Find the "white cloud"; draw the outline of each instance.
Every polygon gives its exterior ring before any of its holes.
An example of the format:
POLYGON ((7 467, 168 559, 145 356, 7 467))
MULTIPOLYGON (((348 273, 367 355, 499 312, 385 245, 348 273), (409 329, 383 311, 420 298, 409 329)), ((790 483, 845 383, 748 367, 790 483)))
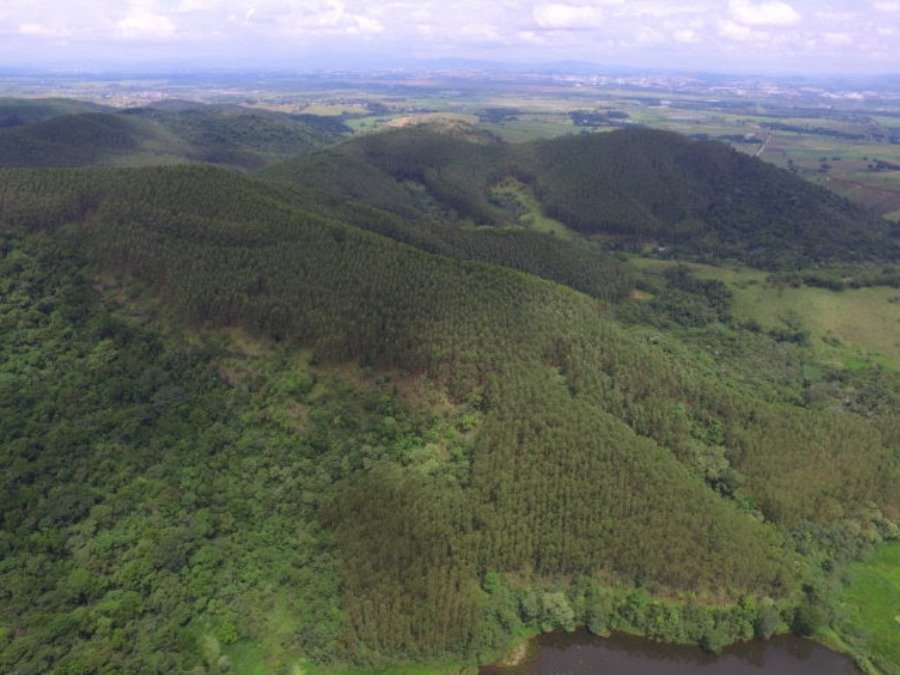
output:
POLYGON ((219 10, 223 7, 223 0, 182 0, 175 11, 179 13, 208 12, 219 10))
POLYGON ((628 14, 634 16, 657 18, 663 18, 684 15, 707 15, 712 11, 708 4, 692 3, 675 3, 667 4, 656 2, 630 2, 621 9, 620 14, 628 14))
POLYGON ((384 32, 385 28, 383 24, 377 20, 367 16, 360 15, 351 17, 349 22, 345 24, 338 31, 345 35, 372 35, 384 32))
POLYGON ((666 35, 660 31, 648 26, 643 26, 639 28, 634 36, 634 42, 638 45, 647 45, 660 44, 666 41, 666 35))
POLYGON ((839 22, 843 23, 855 21, 857 17, 856 12, 844 11, 838 11, 826 10, 824 11, 818 11, 814 13, 816 17, 825 21, 832 22, 839 22))
POLYGON ((18 31, 21 35, 45 37, 65 37, 70 35, 70 31, 63 27, 50 26, 39 23, 28 22, 20 25, 18 31))
POLYGON ((292 2, 285 0, 272 0, 262 1, 257 0, 245 15, 245 19, 262 32, 270 31, 273 25, 277 33, 291 37, 342 36, 369 36, 384 32, 386 28, 379 20, 363 11, 348 10, 347 5, 341 0, 328 0, 308 2, 292 2))
POLYGON ((178 30, 175 23, 167 16, 159 11, 149 2, 134 0, 131 4, 125 16, 116 23, 119 37, 126 39, 144 39, 155 40, 172 38, 178 30))
POLYGON ((762 2, 753 2, 749 0, 731 0, 728 5, 730 14, 735 21, 746 26, 785 26, 800 23, 801 15, 790 5, 779 0, 766 0, 762 2))
POLYGON ((482 24, 472 24, 464 26, 460 32, 464 36, 477 39, 486 40, 494 40, 499 39, 500 34, 495 26, 488 24, 480 23, 482 24))
POLYGON ((826 43, 833 46, 846 46, 854 44, 854 39, 852 35, 844 33, 827 32, 823 34, 823 38, 826 43))
POLYGON ((677 42, 689 44, 690 43, 694 43, 698 41, 698 36, 695 30, 689 29, 677 29, 672 32, 672 38, 677 42))
POLYGON ((726 39, 738 41, 749 41, 756 40, 764 36, 760 34, 748 27, 726 19, 719 22, 719 34, 726 39))
POLYGON ((536 6, 533 11, 533 17, 536 23, 540 28, 552 30, 586 30, 598 27, 601 23, 603 16, 602 12, 598 7, 586 5, 553 4, 549 4, 536 6))
POLYGON ((546 46, 554 43, 545 32, 539 32, 528 30, 516 32, 516 38, 520 41, 532 45, 546 46))
POLYGON ((900 2, 893 0, 889 1, 883 1, 875 2, 873 6, 876 10, 889 13, 900 12, 900 2))

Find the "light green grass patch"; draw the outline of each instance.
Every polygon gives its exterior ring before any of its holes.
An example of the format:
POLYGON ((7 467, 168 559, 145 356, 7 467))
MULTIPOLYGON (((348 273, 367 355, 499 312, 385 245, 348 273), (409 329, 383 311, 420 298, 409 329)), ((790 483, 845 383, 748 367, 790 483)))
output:
POLYGON ((847 628, 852 635, 861 637, 873 660, 880 670, 887 673, 900 673, 900 541, 895 541, 879 548, 875 555, 868 561, 850 564, 851 583, 841 594, 840 599, 847 614, 847 628))
POLYGON ((248 639, 237 642, 229 646, 225 651, 229 664, 229 671, 237 673, 241 673, 245 675, 264 675, 268 672, 265 658, 260 644, 248 639))
POLYGON ((368 111, 364 104, 358 103, 337 103, 321 102, 307 106, 302 110, 303 114, 307 114, 323 116, 365 115, 368 111))
POLYGON ((491 189, 492 194, 499 197, 503 197, 513 200, 524 212, 517 220, 518 224, 529 229, 547 234, 552 234, 562 239, 574 239, 578 237, 561 222, 546 216, 540 204, 528 186, 520 181, 508 177, 491 189))
POLYGON ((683 265, 689 268, 696 277, 702 279, 716 279, 729 285, 733 291, 764 283, 769 274, 765 272, 740 265, 718 266, 705 264, 647 258, 633 258, 630 262, 641 270, 658 273, 677 265, 683 265))
POLYGON ((836 291, 814 287, 780 287, 767 282, 768 273, 736 265, 727 267, 634 257, 630 262, 644 271, 659 273, 677 264, 685 264, 699 278, 721 280, 734 293, 733 312, 737 321, 757 321, 765 331, 791 324, 808 331, 812 347, 824 361, 844 367, 865 368, 874 362, 900 370, 900 290, 887 287, 874 287, 836 291))
POLYGON ((757 320, 765 330, 792 323, 810 332, 811 345, 825 360, 848 365, 855 360, 873 360, 896 369, 900 367, 900 303, 893 301, 898 295, 897 289, 878 287, 845 290, 838 292, 815 287, 781 288, 766 284, 759 284, 735 289, 734 316, 740 320, 757 320))
POLYGON ((539 139, 546 139, 568 134, 576 133, 578 129, 570 121, 563 117, 556 118, 551 119, 523 119, 506 121, 499 123, 482 123, 479 127, 494 134, 506 141, 512 143, 526 142, 539 139))
POLYGON ((379 128, 397 116, 398 115, 376 115, 373 116, 350 118, 344 120, 344 123, 356 133, 371 131, 379 128))
POLYGON ((223 648, 222 652, 228 659, 230 672, 246 675, 265 675, 276 672, 289 672, 302 662, 291 654, 300 650, 293 645, 293 638, 298 621, 288 603, 283 599, 278 601, 265 613, 256 613, 252 620, 259 625, 259 630, 252 631, 260 638, 242 639, 223 648))

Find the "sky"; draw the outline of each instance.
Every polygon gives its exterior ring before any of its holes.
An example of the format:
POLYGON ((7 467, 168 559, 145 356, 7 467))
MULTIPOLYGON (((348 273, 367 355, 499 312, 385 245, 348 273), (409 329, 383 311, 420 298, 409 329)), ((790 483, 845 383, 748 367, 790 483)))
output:
POLYGON ((366 0, 0 0, 0 68, 19 66, 116 69, 163 64, 185 68, 256 68, 311 69, 329 67, 395 66, 427 59, 459 58, 535 64, 575 60, 607 65, 729 72, 786 73, 814 75, 900 73, 900 0, 388 0, 381 2, 366 0))

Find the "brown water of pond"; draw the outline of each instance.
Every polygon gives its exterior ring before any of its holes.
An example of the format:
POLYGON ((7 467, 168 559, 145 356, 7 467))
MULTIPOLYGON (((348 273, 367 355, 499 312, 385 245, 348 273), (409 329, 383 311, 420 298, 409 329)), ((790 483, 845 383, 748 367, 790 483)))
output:
POLYGON ((760 640, 730 646, 717 655, 708 654, 698 647, 664 644, 633 636, 616 634, 608 638, 600 638, 582 631, 574 633, 548 633, 535 638, 529 647, 527 659, 520 665, 513 667, 485 666, 478 671, 483 675, 690 675, 697 673, 703 675, 860 675, 853 660, 810 641, 788 636, 780 636, 767 641, 760 640))

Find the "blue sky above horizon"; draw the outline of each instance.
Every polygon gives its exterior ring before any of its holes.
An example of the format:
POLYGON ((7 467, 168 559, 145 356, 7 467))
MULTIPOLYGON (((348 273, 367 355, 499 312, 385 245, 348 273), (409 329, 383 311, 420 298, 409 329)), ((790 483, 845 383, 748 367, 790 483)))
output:
POLYGON ((156 63, 184 67, 283 67, 287 68, 398 65, 406 61, 449 57, 535 63, 568 60, 651 68, 674 68, 729 72, 832 74, 900 73, 900 0, 553 0, 437 0, 372 2, 359 0, 0 0, 0 66, 104 67, 117 69, 156 63))

